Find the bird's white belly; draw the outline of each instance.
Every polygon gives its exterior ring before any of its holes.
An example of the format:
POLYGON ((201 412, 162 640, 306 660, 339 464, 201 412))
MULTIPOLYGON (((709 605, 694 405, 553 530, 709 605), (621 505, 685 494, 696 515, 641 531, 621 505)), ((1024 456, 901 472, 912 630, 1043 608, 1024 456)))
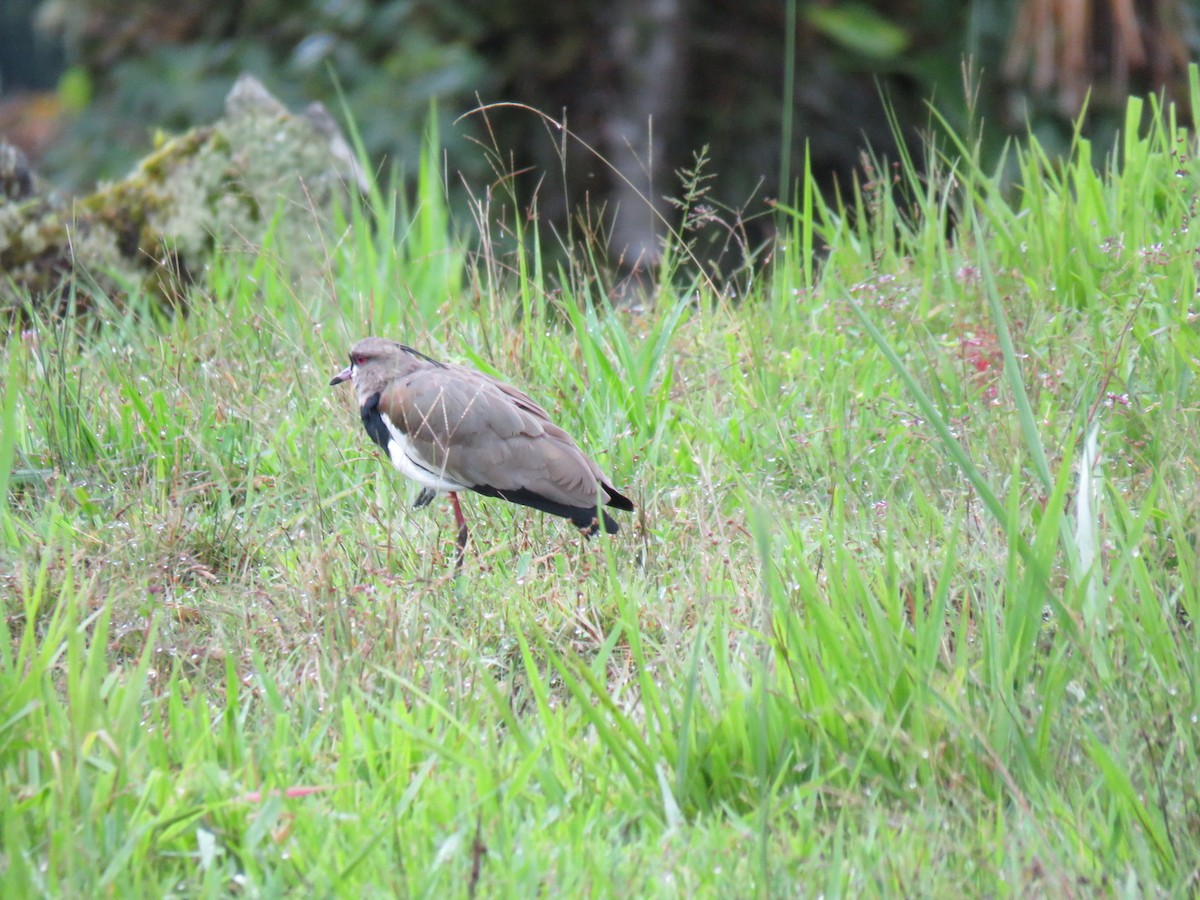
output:
POLYGON ((380 415, 389 432, 388 453, 393 464, 403 475, 425 487, 438 491, 462 491, 468 488, 438 472, 433 464, 426 463, 411 445, 407 435, 398 429, 386 414, 380 415))

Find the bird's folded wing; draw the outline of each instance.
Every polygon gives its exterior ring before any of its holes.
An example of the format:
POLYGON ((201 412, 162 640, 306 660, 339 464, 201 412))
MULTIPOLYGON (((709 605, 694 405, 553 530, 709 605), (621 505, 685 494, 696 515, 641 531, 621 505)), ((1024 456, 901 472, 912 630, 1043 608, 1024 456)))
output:
POLYGON ((412 451, 420 455, 427 467, 469 487, 486 487, 501 491, 529 491, 561 505, 594 508, 603 478, 597 466, 583 454, 564 431, 551 423, 543 410, 519 392, 478 373, 442 369, 415 372, 393 383, 380 397, 379 409, 408 437, 412 451))

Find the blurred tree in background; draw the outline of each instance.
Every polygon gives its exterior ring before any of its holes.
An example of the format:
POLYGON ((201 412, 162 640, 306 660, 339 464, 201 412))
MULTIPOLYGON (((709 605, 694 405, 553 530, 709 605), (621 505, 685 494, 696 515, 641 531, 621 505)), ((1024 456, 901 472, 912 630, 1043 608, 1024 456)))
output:
POLYGON ((658 229, 641 192, 669 217, 674 209, 661 198, 683 192, 676 170, 692 167, 695 153, 707 147, 705 201, 732 216, 766 225, 767 199, 790 193, 778 181, 801 170, 806 142, 822 183, 847 183, 866 143, 885 156, 895 152, 881 93, 896 112, 907 142, 926 124, 928 99, 960 130, 967 131, 968 106, 961 61, 970 55, 980 76, 974 113, 991 121, 994 145, 1030 124, 1049 145, 1070 140, 1072 121, 1092 88, 1089 124, 1101 136, 1116 123, 1127 91, 1179 93, 1185 62, 1197 55, 1197 10, 1189 0, 696 0, 194 0, 6 0, 0 19, 0 131, 15 130, 3 111, 30 62, 16 27, 34 17, 41 39, 56 36, 68 66, 57 78, 56 102, 66 124, 37 154, 45 172, 66 186, 118 175, 148 148, 151 129, 179 130, 213 119, 236 75, 249 70, 292 109, 318 98, 339 113, 338 86, 372 161, 413 175, 431 104, 435 101, 452 189, 482 197, 490 184, 514 191, 519 206, 561 231, 580 209, 584 228, 601 229, 626 270, 656 257, 658 229), (560 121, 620 170, 624 178, 528 110, 508 106, 459 118, 483 103, 522 103, 560 121))

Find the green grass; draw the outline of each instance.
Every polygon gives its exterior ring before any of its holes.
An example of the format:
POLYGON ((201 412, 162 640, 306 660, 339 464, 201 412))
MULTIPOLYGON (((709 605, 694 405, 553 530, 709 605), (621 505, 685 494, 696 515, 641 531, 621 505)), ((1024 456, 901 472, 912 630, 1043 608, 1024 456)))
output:
POLYGON ((929 150, 926 175, 905 158, 838 202, 804 184, 768 271, 735 303, 673 265, 644 308, 609 309, 603 282, 588 259, 551 277, 533 231, 514 223, 516 257, 450 231, 430 151, 416 204, 352 210, 319 278, 293 287, 269 247, 258 259, 220 258, 186 315, 163 315, 131 296, 94 318, 30 322, 3 346, 0 458, 3 632, 0 636, 0 865, 6 896, 576 896, 1189 896, 1200 887, 1198 561, 1199 337, 1194 319, 1200 178, 1196 141, 1177 130, 1174 111, 1132 102, 1120 157, 1098 168, 1085 141, 1060 165, 1033 144, 1012 148, 1016 186, 980 169, 969 141, 949 133, 929 150), (327 387, 352 341, 371 331, 499 372, 549 408, 639 506, 615 538, 585 542, 559 521, 490 500, 467 500, 475 545, 458 579, 447 503, 412 512, 413 489, 370 448, 348 390, 327 387))

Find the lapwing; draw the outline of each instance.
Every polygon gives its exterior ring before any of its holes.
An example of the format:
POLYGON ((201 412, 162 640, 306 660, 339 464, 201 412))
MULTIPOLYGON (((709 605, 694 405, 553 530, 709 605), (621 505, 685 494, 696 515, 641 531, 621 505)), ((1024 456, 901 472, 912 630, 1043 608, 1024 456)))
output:
POLYGON ((367 336, 351 347, 348 366, 332 378, 330 385, 353 381, 364 429, 402 474, 422 486, 413 508, 425 507, 441 492, 449 492, 457 528, 457 565, 461 566, 469 534, 457 493, 469 491, 523 505, 569 520, 586 535, 618 532, 618 524, 602 507, 632 512, 633 502, 618 491, 565 431, 553 423, 544 409, 518 389, 469 366, 440 362, 399 342, 367 336))

